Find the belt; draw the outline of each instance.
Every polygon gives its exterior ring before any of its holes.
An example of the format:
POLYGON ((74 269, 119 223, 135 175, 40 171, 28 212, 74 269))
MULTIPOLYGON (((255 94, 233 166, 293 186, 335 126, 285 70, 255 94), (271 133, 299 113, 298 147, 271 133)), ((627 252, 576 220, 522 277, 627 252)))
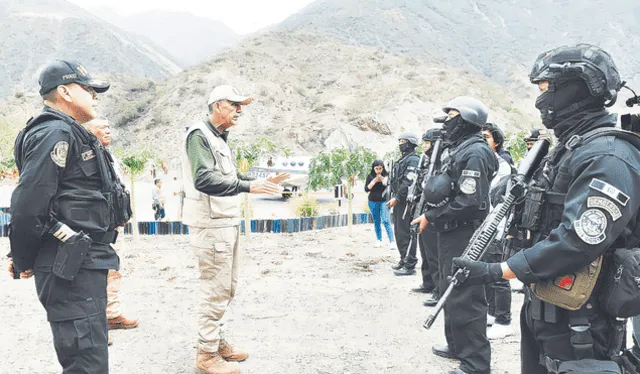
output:
POLYGON ((89 237, 95 242, 103 243, 108 244, 112 244, 116 242, 118 235, 118 231, 114 230, 113 231, 92 233, 88 234, 89 237))
POLYGON ((452 220, 450 221, 438 221, 433 223, 434 228, 438 230, 451 230, 455 229, 459 227, 463 227, 481 223, 483 220, 452 220))

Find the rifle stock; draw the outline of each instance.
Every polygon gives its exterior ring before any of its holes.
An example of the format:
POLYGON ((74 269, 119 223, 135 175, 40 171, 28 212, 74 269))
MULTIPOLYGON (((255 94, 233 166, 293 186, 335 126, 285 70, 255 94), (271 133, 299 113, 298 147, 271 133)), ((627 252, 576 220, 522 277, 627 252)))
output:
MULTIPOLYGON (((499 224, 507 215, 517 200, 525 194, 528 183, 548 152, 550 143, 547 139, 541 139, 536 142, 518 168, 517 174, 512 181, 511 189, 510 187, 504 201, 495 208, 485 219, 482 224, 476 231, 464 251, 462 257, 477 261, 481 259, 495 238, 499 224)), ((462 284, 469 277, 469 269, 462 268, 457 270, 451 278, 450 284, 443 294, 435 308, 434 312, 429 315, 423 326, 425 329, 429 329, 434 323, 454 288, 462 284)))

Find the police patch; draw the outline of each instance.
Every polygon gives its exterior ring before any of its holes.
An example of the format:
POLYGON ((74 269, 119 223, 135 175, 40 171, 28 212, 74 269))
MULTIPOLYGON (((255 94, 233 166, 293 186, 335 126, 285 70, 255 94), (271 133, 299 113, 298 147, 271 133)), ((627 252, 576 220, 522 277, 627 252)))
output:
POLYGON ((606 198, 600 197, 589 197, 587 203, 588 208, 599 208, 604 210, 608 212, 611 216, 613 221, 618 220, 622 215, 620 209, 610 200, 606 198))
POLYGON ((617 188, 607 183, 596 178, 593 178, 589 185, 589 187, 606 195, 610 197, 623 206, 625 206, 629 200, 629 196, 624 193, 617 188))
POLYGON ((82 157, 83 161, 87 161, 95 157, 95 154, 93 150, 90 150, 82 153, 82 157))
POLYGON ((55 144, 53 149, 50 154, 52 161, 58 166, 64 168, 66 165, 66 160, 68 153, 68 143, 65 141, 60 141, 55 144))
POLYGON ((406 177, 409 180, 413 181, 415 180, 417 175, 413 172, 409 172, 406 177))
POLYGON ((472 178, 465 178, 460 184, 460 191, 466 194, 473 194, 476 192, 476 188, 477 184, 476 185, 476 180, 472 178))
POLYGON ((461 176, 464 177, 468 177, 479 178, 480 176, 480 172, 473 170, 463 170, 461 176))
POLYGON ((581 215, 579 219, 573 222, 574 229, 579 238, 584 242, 588 244, 594 245, 602 243, 606 238, 605 232, 607 227, 607 219, 604 213, 598 209, 588 209, 581 215))

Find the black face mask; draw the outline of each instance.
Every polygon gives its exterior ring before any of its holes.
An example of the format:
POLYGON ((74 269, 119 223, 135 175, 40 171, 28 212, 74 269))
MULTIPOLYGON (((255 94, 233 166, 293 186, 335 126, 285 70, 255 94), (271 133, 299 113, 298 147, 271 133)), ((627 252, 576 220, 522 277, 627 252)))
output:
POLYGON ((399 149, 402 154, 404 154, 413 150, 415 146, 413 144, 406 142, 408 143, 405 143, 399 144, 399 149))
POLYGON ((462 118, 459 114, 458 116, 452 118, 448 118, 442 125, 443 132, 443 137, 448 143, 455 141, 459 137, 458 133, 460 132, 462 126, 460 126, 463 122, 462 118))
POLYGON ((572 81, 554 82, 549 82, 549 90, 542 93, 536 100, 535 106, 540 112, 543 125, 549 129, 554 129, 557 124, 583 110, 595 102, 592 98, 586 85, 583 81, 577 80, 572 81))

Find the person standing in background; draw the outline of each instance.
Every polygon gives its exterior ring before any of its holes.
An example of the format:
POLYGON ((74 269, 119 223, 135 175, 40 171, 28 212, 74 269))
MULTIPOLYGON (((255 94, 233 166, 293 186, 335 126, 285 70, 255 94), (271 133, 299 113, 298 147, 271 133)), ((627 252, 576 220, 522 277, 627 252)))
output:
POLYGON ((374 246, 378 248, 382 247, 382 232, 381 225, 384 225, 387 234, 391 249, 395 249, 395 245, 392 231, 389 219, 389 213, 383 195, 385 189, 389 182, 388 173, 385 169, 383 160, 375 160, 372 166, 370 174, 367 177, 365 184, 365 192, 369 192, 368 199, 368 206, 373 218, 375 231, 377 240, 374 246))

